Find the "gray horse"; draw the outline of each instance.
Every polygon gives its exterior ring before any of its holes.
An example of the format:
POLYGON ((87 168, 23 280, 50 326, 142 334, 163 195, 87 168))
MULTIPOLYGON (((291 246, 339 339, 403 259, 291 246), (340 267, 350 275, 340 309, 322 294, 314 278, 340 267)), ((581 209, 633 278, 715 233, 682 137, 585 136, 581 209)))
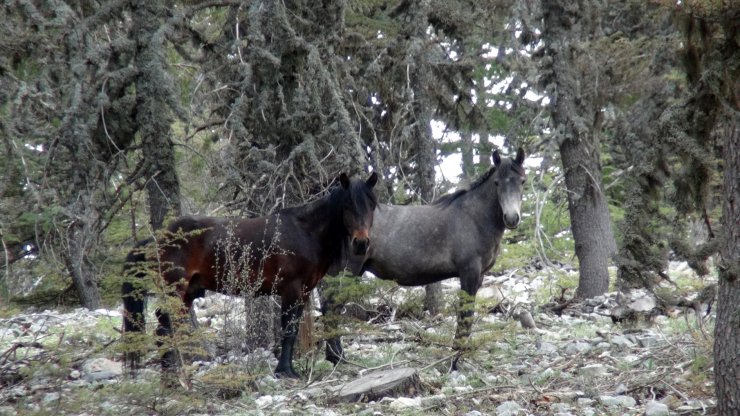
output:
MULTIPOLYGON (((353 272, 360 274, 367 271, 382 279, 394 281, 403 286, 424 285, 455 277, 460 277, 461 289, 465 292, 460 298, 455 339, 455 348, 459 350, 470 334, 475 296, 482 283, 483 274, 494 265, 504 230, 516 228, 519 224, 523 185, 526 179, 523 163, 525 157, 523 149, 519 148, 514 159, 501 158, 497 150, 493 152, 492 158, 494 166, 466 189, 442 197, 430 205, 382 205, 376 209, 370 235, 370 247, 360 267, 351 267, 353 272)), ((335 364, 340 361, 343 355, 340 338, 336 337, 327 341, 326 358, 335 364)), ((322 312, 336 312, 339 306, 332 302, 331 296, 325 296, 322 312)), ((453 368, 458 363, 455 358, 453 368)))

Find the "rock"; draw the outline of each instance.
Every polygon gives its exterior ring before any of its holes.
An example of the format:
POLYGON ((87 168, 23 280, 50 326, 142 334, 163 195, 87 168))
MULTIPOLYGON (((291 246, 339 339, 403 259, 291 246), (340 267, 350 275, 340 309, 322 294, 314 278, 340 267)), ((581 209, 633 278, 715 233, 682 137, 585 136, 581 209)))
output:
POLYGON ((406 397, 399 397, 390 403, 390 408, 394 410, 402 410, 417 409, 421 407, 421 398, 419 397, 412 398, 406 397))
POLYGON ((105 358, 95 358, 86 361, 83 365, 83 371, 85 374, 85 379, 87 382, 91 382, 108 379, 120 376, 122 373, 121 363, 115 362, 105 358))
POLYGON ((56 392, 52 392, 45 394, 42 400, 46 404, 59 400, 60 396, 60 393, 56 392))
POLYGON ((691 273, 691 269, 687 262, 685 261, 670 261, 669 264, 669 270, 671 270, 676 273, 691 273))
POLYGON ((565 413, 570 411, 571 410, 571 406, 565 403, 553 403, 551 406, 551 411, 555 413, 565 413))
POLYGON ((80 371, 76 370, 72 370, 74 371, 71 371, 69 377, 74 380, 79 379, 81 375, 80 371))
POLYGON ((516 402, 512 401, 506 401, 497 406, 495 411, 497 416, 514 416, 518 414, 522 409, 520 405, 516 402))
POLYGON ((254 400, 257 407, 261 409, 266 407, 272 405, 273 401, 273 397, 270 395, 263 395, 265 396, 261 396, 254 400))
POLYGON ((554 354, 558 352, 558 350, 557 346, 551 343, 545 342, 541 342, 537 349, 538 353, 545 355, 547 355, 554 354))
POLYGON ((464 414, 466 415, 463 416, 482 416, 482 413, 480 411, 474 410, 464 414))
POLYGON ((621 383, 615 388, 614 392, 616 396, 617 395, 621 395, 624 394, 628 391, 628 387, 625 384, 621 383))
POLYGON ((474 390, 474 389, 472 386, 468 385, 466 386, 459 386, 453 387, 453 391, 457 394, 461 394, 470 392, 474 390))
POLYGON ((457 371, 452 371, 449 376, 449 380, 448 384, 451 386, 458 386, 467 385, 467 377, 463 374, 457 371))
POLYGON ((491 286, 483 287, 477 293, 476 297, 478 302, 484 301, 491 304, 498 304, 505 298, 500 287, 496 285, 491 286))
POLYGON ((574 355, 580 353, 585 353, 591 350, 591 346, 585 342, 575 342, 567 345, 564 352, 568 355, 574 355))
POLYGON ((656 302, 653 296, 649 295, 635 299, 626 306, 630 309, 639 312, 647 312, 653 310, 656 306, 656 302))
POLYGON ((592 399, 588 398, 578 398, 577 401, 576 400, 578 406, 583 407, 591 406, 596 402, 592 399))
MULTIPOLYGON (((555 391, 547 394, 556 400, 555 403, 562 403, 566 405, 570 405, 567 403, 576 403, 577 398, 581 398, 586 394, 582 391, 578 390, 567 390, 563 391, 555 391)), ((572 379, 572 376, 568 373, 561 373, 558 375, 560 379, 572 379)))
POLYGON ((659 402, 653 401, 648 401, 645 407, 645 416, 660 416, 669 415, 670 411, 667 405, 659 402))
POLYGON ((539 382, 543 382, 547 380, 552 377, 555 373, 555 371, 551 368, 549 367, 542 371, 536 376, 536 380, 539 382))
POLYGON ((660 340, 657 336, 651 335, 648 335, 640 337, 637 340, 639 345, 644 348, 648 348, 655 347, 658 343, 659 345, 660 340))
POLYGON ((603 404, 607 406, 633 407, 636 405, 636 400, 630 396, 613 396, 603 395, 599 397, 599 401, 603 404))
POLYGON ((590 378, 595 378, 603 376, 607 374, 607 368, 602 364, 588 364, 588 365, 581 367, 578 371, 579 374, 585 377, 590 378))
POLYGON ((46 327, 46 323, 47 322, 44 321, 40 322, 35 322, 30 326, 29 331, 30 332, 34 334, 38 334, 47 329, 46 327))
POLYGON ((584 303, 589 306, 598 306, 602 305, 606 302, 607 298, 603 295, 599 295, 588 299, 586 299, 584 303))
POLYGON ((628 337, 620 335, 616 335, 612 337, 611 337, 610 341, 613 345, 624 348, 633 348, 635 345, 628 337))
POLYGON ((13 387, 4 391, 5 395, 5 397, 14 397, 12 398, 26 396, 28 393, 28 388, 25 386, 20 385, 22 386, 19 386, 13 387))
POLYGON ((448 399, 447 395, 441 394, 431 396, 421 397, 422 401, 422 407, 438 407, 443 406, 448 399))
POLYGON ((621 357, 621 359, 624 363, 631 364, 635 363, 640 361, 641 358, 639 356, 632 354, 628 354, 621 357))

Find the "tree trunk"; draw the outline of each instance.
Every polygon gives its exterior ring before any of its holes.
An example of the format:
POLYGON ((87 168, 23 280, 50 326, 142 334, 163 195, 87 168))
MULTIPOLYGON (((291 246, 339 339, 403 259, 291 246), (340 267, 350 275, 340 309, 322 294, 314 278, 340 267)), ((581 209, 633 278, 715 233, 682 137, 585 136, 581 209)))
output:
MULTIPOLYGON (((410 44, 407 48, 406 63, 409 67, 410 79, 410 89, 407 93, 412 101, 412 124, 411 141, 415 151, 417 189, 419 190, 422 203, 430 203, 434 196, 436 151, 430 124, 433 110, 432 102, 426 89, 430 87, 431 78, 429 72, 429 66, 422 64, 428 61, 426 56, 427 50, 426 31, 429 25, 428 18, 430 3, 425 0, 419 0, 409 9, 411 22, 407 27, 408 37, 410 44)), ((423 306, 434 316, 442 310, 442 292, 440 282, 425 286, 426 295, 423 306)))
POLYGON ((570 138, 564 141, 560 147, 560 151, 568 194, 569 210, 576 254, 579 260, 580 276, 576 295, 581 298, 588 298, 603 294, 608 290, 609 280, 607 267, 609 259, 617 249, 611 226, 611 220, 601 184, 601 171, 598 160, 598 149, 589 148, 589 140, 578 140, 570 138))
MULTIPOLYGON (((417 67, 417 83, 414 87, 414 91, 417 91, 417 99, 414 103, 414 110, 416 118, 414 132, 414 141, 417 151, 418 176, 420 195, 423 203, 430 203, 434 197, 435 159, 435 151, 430 122, 431 118, 428 102, 423 98, 427 96, 419 92, 423 89, 425 84, 422 80, 427 79, 424 73, 426 69, 417 67)), ((443 307, 442 287, 440 282, 425 285, 424 309, 434 316, 440 313, 443 307)))
POLYGON ((158 33, 166 14, 165 6, 161 0, 144 1, 136 0, 131 5, 134 25, 132 29, 137 45, 137 54, 135 58, 135 64, 140 73, 136 81, 137 103, 136 118, 142 142, 142 148, 147 174, 147 193, 149 202, 150 220, 151 227, 155 230, 161 228, 169 211, 173 211, 176 216, 180 214, 180 190, 175 164, 175 157, 171 134, 172 119, 169 109, 173 104, 167 101, 171 96, 172 83, 165 69, 166 48, 163 44, 165 37, 158 33))
POLYGON ((715 386, 719 415, 740 415, 740 361, 737 356, 740 349, 740 116, 736 109, 734 124, 729 128, 724 141, 724 195, 723 214, 724 242, 720 251, 718 299, 714 341, 714 362, 715 386))
POLYGON ((90 237, 87 228, 79 221, 75 221, 72 225, 68 227, 66 237, 66 245, 62 253, 63 260, 67 269, 70 274, 81 303, 85 308, 92 310, 99 309, 101 305, 101 297, 92 271, 86 261, 86 257, 89 250, 86 240, 90 237))
POLYGON ((598 82, 599 69, 591 60, 586 42, 598 36, 598 17, 599 7, 596 1, 587 2, 543 0, 542 5, 545 25, 544 36, 547 40, 546 55, 551 61, 545 85, 551 88, 553 129, 558 141, 568 194, 569 210, 576 254, 580 265, 580 279, 576 296, 586 298, 602 294, 607 290, 609 281, 607 266, 609 258, 616 250, 616 244, 611 227, 611 221, 602 185, 599 148, 600 110, 598 82))
MULTIPOLYGON (((469 132, 463 132, 460 134, 461 138, 460 146, 462 159, 462 170, 463 178, 468 182, 474 178, 476 169, 475 170, 474 157, 474 148, 472 138, 472 134, 469 132)), ((487 157, 485 156, 481 157, 481 161, 487 157)))

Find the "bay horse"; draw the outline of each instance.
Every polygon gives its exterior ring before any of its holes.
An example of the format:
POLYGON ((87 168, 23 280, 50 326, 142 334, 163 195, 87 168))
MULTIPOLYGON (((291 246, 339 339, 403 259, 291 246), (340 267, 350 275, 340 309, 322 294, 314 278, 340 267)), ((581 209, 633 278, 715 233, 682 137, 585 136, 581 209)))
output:
MULTIPOLYGON (((257 218, 222 218, 199 216, 185 216, 172 221, 161 239, 139 242, 138 247, 156 242, 155 254, 147 255, 136 249, 127 256, 124 270, 139 278, 148 274, 142 270, 142 262, 148 262, 150 269, 154 269, 165 284, 173 285, 175 293, 183 303, 184 311, 189 311, 195 298, 204 296, 206 290, 238 294, 240 287, 251 286, 254 296, 278 294, 281 299, 281 321, 282 337, 280 354, 275 374, 282 377, 299 378, 292 365, 293 350, 298 328, 298 321, 310 293, 331 266, 339 262, 351 246, 355 255, 364 255, 370 244, 369 231, 372 225, 377 201, 372 189, 377 182, 377 173, 372 173, 366 181, 351 179, 343 172, 339 178, 340 185, 330 188, 328 194, 313 202, 300 206, 281 210, 273 214, 257 218)), ((130 279, 122 285, 124 312, 124 342, 126 334, 144 331, 144 294, 140 284, 130 279)), ((159 326, 156 332, 158 336, 172 335, 172 321, 168 313, 160 309, 156 311, 159 326)), ((162 358, 163 371, 176 366, 175 351, 167 351, 162 358)), ((140 353, 126 353, 125 360, 132 372, 138 365, 140 353)))
MULTIPOLYGON (((493 266, 498 255, 500 242, 505 229, 517 228, 521 218, 522 187, 526 180, 523 164, 525 156, 523 149, 519 148, 514 159, 502 158, 496 149, 492 154, 493 167, 465 189, 444 196, 429 205, 380 205, 375 213, 374 225, 370 233, 373 244, 357 268, 357 262, 350 262, 349 267, 354 274, 360 275, 367 271, 379 278, 394 281, 403 286, 424 285, 459 276, 462 291, 459 302, 455 340, 456 349, 470 336, 475 297, 482 284, 483 274, 493 266)), ((327 340, 325 358, 335 364, 343 357, 340 337, 327 340)), ((340 305, 335 304, 331 296, 324 296, 322 307, 323 313, 337 313, 340 305)), ((457 364, 458 355, 453 362, 453 370, 457 364)))

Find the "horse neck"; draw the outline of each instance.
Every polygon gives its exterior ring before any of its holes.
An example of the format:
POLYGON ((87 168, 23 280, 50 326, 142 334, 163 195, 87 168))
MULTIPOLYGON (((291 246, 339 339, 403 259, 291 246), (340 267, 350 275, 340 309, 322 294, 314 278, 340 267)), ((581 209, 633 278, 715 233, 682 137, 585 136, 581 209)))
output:
POLYGON ((492 178, 489 178, 487 181, 468 191, 463 197, 463 201, 461 201, 469 212, 476 218, 480 219, 481 223, 494 224, 497 228, 504 229, 503 214, 499 200, 497 189, 492 178))
POLYGON ((338 239, 344 241, 348 234, 344 226, 341 213, 340 205, 335 199, 336 195, 330 194, 304 206, 295 214, 303 229, 319 243, 320 250, 331 257, 332 261, 340 256, 342 244, 337 242, 338 239))

